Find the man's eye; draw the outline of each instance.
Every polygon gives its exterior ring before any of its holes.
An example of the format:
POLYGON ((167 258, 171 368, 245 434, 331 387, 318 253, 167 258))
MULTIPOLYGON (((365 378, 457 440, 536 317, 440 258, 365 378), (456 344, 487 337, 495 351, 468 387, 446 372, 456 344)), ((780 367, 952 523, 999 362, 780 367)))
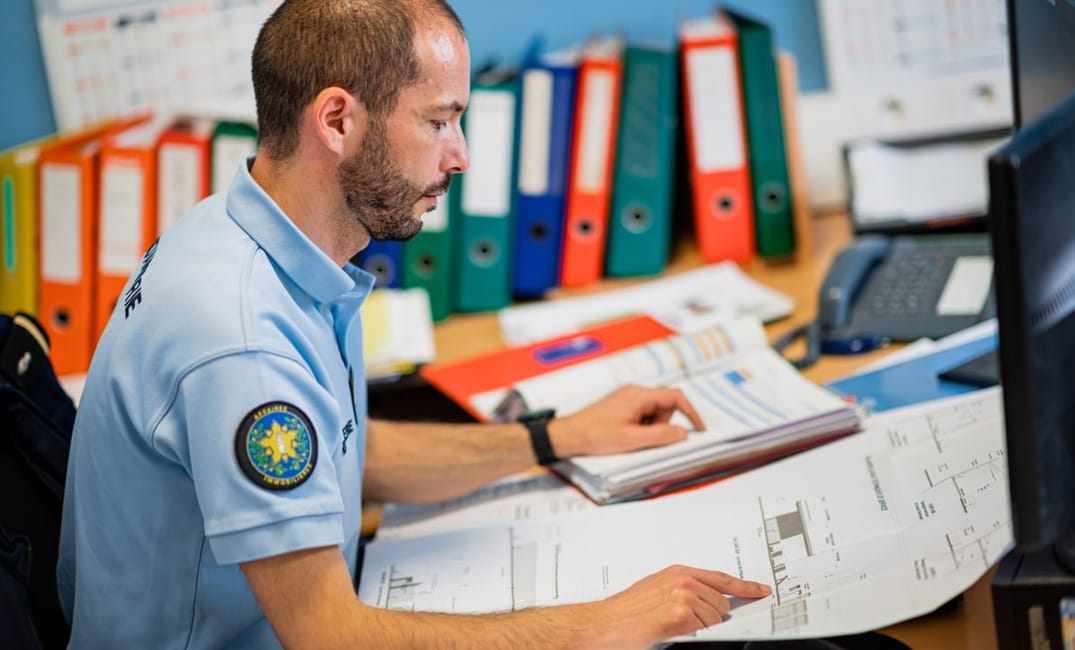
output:
POLYGON ((441 121, 435 120, 432 122, 434 129, 439 130, 446 128, 448 124, 446 121, 441 121))

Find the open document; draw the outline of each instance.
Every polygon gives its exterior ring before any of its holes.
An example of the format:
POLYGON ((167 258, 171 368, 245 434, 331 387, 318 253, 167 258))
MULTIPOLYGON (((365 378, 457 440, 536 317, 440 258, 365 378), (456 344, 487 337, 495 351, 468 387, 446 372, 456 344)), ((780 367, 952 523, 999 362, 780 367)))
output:
MULTIPOLYGON (((833 393, 810 382, 767 345, 763 329, 757 319, 736 319, 690 334, 677 334, 518 382, 510 389, 502 388, 473 396, 475 410, 492 415, 505 408, 505 399, 524 402, 526 409, 555 408, 558 415, 569 415, 626 383, 679 388, 700 414, 706 430, 690 433, 686 440, 662 447, 600 457, 578 457, 557 463, 554 468, 599 503, 646 497, 663 489, 718 472, 741 469, 791 453, 855 430, 859 421, 856 410, 833 393)), ((690 427, 685 417, 677 413, 678 423, 690 427)))
POLYGON ((369 605, 396 609, 472 613, 582 602, 605 598, 674 562, 721 571, 770 584, 773 594, 760 600, 736 600, 723 623, 678 640, 796 638, 850 634, 879 628, 932 611, 976 582, 1012 543, 1000 392, 988 390, 870 416, 859 434, 705 487, 661 498, 521 520, 502 508, 491 511, 484 527, 462 516, 459 529, 442 516, 439 533, 371 542, 366 548, 358 594, 369 605))

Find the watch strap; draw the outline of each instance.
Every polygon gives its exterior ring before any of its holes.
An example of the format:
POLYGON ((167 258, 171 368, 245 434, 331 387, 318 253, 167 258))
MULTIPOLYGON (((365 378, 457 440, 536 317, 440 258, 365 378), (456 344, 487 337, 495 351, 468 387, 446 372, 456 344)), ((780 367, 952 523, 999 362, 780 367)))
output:
POLYGON ((518 417, 518 421, 526 426, 529 433, 532 449, 539 465, 545 466, 550 465, 560 460, 554 453, 548 433, 548 423, 554 416, 554 412, 549 409, 544 411, 525 413, 518 417))

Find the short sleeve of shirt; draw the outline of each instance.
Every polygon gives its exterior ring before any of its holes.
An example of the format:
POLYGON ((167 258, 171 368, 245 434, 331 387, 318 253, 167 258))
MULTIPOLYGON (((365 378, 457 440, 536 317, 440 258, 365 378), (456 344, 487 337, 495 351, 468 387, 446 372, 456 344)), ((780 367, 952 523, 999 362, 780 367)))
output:
POLYGON ((181 379, 173 406, 158 425, 151 444, 182 459, 192 478, 210 546, 218 564, 229 564, 274 556, 301 549, 340 544, 344 538, 342 521, 343 505, 339 483, 331 452, 336 442, 322 437, 338 430, 338 406, 330 393, 315 381, 309 369, 296 360, 266 352, 245 352, 226 356, 204 363, 181 379), (275 480, 273 472, 285 468, 283 480, 275 480))

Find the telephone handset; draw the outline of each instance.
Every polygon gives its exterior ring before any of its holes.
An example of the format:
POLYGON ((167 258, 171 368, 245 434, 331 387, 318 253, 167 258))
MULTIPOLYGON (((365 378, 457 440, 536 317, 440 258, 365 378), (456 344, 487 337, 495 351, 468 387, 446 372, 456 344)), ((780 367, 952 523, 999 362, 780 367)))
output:
POLYGON ((819 292, 817 318, 813 321, 789 331, 774 342, 773 347, 783 355, 786 348, 794 341, 801 338, 805 344, 805 351, 800 357, 787 359, 797 368, 806 368, 816 362, 820 354, 845 354, 862 352, 883 345, 887 342, 882 336, 862 336, 852 331, 851 321, 856 299, 873 269, 885 259, 891 246, 891 239, 880 235, 860 235, 841 250, 831 264, 819 292))
POLYGON ((822 339, 844 338, 850 333, 846 331, 850 323, 855 300, 873 269, 884 260, 891 246, 891 238, 879 235, 859 235, 848 245, 841 250, 833 261, 819 291, 818 300, 818 322, 822 339))

